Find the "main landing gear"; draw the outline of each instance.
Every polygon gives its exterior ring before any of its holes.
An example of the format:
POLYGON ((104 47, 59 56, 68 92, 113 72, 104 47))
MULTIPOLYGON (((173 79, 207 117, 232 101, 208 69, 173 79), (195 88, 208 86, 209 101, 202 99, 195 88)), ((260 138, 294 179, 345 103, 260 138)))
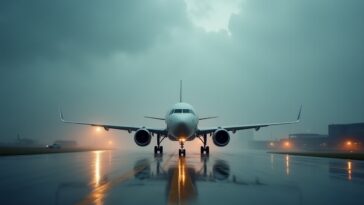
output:
POLYGON ((161 135, 157 135, 157 146, 154 146, 154 153, 155 155, 160 154, 162 155, 163 153, 163 146, 160 146, 161 142, 166 138, 164 137, 159 136, 161 135))
POLYGON ((179 156, 182 157, 182 156, 185 157, 186 155, 186 150, 184 148, 184 141, 186 140, 182 139, 179 141, 180 143, 181 148, 179 150, 179 156))
POLYGON ((202 142, 203 144, 204 145, 200 147, 201 156, 202 155, 209 155, 209 146, 207 146, 207 136, 205 133, 201 139, 200 135, 199 138, 202 142))

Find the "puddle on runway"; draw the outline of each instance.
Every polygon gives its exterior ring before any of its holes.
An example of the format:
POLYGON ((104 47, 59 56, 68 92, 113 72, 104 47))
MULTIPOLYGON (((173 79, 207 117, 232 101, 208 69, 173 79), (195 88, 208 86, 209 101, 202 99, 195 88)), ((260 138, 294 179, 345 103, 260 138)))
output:
POLYGON ((358 199, 364 194, 364 162, 357 161, 277 155, 255 152, 240 154, 213 154, 209 157, 202 157, 198 154, 192 154, 181 158, 176 154, 166 154, 162 156, 155 156, 145 153, 132 153, 104 151, 98 151, 80 154, 64 154, 55 156, 14 157, 0 159, 0 164, 3 168, 0 174, 0 180, 2 184, 0 199, 5 204, 24 204, 28 203, 47 204, 92 204, 96 205, 111 204, 242 204, 338 204, 346 203, 355 204, 360 204, 358 199), (16 169, 19 164, 26 168, 16 169), (333 194, 340 192, 340 195, 333 194))

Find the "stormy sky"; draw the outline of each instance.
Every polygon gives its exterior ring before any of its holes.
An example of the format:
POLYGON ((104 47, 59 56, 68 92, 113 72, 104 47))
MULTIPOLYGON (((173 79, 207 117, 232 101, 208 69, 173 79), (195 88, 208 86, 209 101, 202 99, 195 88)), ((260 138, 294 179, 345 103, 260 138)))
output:
POLYGON ((154 0, 126 0, 122 1, 70 0, 55 1, 45 0, 1 0, 0 5, 0 108, 1 118, 0 141, 14 140, 18 132, 21 136, 49 143, 56 139, 75 139, 86 143, 90 141, 100 142, 100 136, 116 141, 123 145, 134 146, 132 136, 120 131, 111 131, 107 133, 95 133, 94 128, 61 124, 59 120, 57 108, 61 105, 66 118, 70 120, 116 124, 161 127, 165 126, 163 122, 144 119, 143 115, 164 116, 170 106, 177 102, 179 97, 179 79, 184 81, 184 100, 192 104, 201 116, 218 115, 219 119, 202 122, 200 126, 215 126, 285 121, 295 119, 300 105, 303 105, 302 123, 298 125, 266 128, 254 133, 256 139, 272 139, 284 137, 293 132, 327 133, 327 125, 331 123, 348 123, 364 121, 364 11, 364 1, 358 0, 154 0))

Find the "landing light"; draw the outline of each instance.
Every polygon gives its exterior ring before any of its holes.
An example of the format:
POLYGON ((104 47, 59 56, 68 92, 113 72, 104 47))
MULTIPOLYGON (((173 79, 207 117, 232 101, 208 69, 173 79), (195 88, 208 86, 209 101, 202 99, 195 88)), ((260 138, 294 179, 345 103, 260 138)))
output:
POLYGON ((102 128, 100 127, 96 127, 96 131, 98 132, 102 131, 102 128))
POLYGON ((351 146, 352 144, 352 142, 351 141, 347 141, 346 144, 347 146, 351 146))

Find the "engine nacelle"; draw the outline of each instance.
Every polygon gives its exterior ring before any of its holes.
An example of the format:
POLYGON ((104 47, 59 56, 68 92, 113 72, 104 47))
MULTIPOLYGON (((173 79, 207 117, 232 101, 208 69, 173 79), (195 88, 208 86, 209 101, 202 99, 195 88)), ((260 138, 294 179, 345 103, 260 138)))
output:
POLYGON ((151 141, 151 135, 149 131, 145 129, 140 129, 138 130, 137 130, 134 136, 134 140, 137 145, 140 146, 144 147, 145 146, 149 145, 151 141))
POLYGON ((212 137, 213 141, 213 143, 217 146, 221 147, 225 146, 229 143, 230 139, 230 135, 227 130, 223 129, 219 129, 215 131, 212 137))

